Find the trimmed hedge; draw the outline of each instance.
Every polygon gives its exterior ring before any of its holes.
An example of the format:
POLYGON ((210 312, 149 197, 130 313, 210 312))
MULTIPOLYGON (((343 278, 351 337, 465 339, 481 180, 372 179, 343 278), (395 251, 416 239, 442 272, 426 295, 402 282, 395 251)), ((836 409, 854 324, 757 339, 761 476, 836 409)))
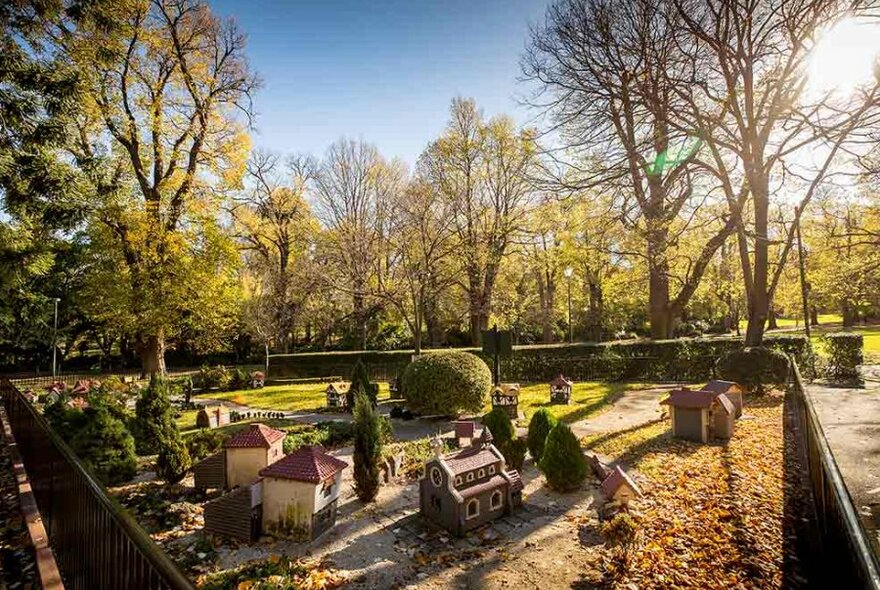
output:
POLYGON ((551 429, 547 437, 542 457, 539 464, 541 470, 544 474, 548 484, 554 490, 564 492, 578 488, 586 478, 588 466, 577 438, 565 423, 560 422, 551 429))
POLYGON ((862 334, 843 332, 823 334, 822 339, 829 357, 824 376, 832 380, 844 382, 853 381, 858 381, 860 377, 858 366, 864 363, 863 350, 863 338, 862 334))
POLYGON ((789 358, 782 353, 765 347, 750 347, 744 349, 731 352, 718 361, 716 371, 722 379, 738 383, 748 391, 759 393, 772 388, 782 388, 788 380, 790 365, 789 358))
POLYGON ((477 356, 463 352, 446 352, 448 353, 424 355, 409 364, 403 374, 402 379, 403 390, 407 408, 416 414, 452 416, 462 412, 477 412, 482 408, 492 384, 491 374, 486 364, 477 356))
MULTIPOLYGON (((631 381, 659 382, 668 381, 695 382, 708 380, 715 377, 716 361, 729 353, 743 348, 742 340, 734 337, 686 338, 672 340, 516 346, 512 357, 501 361, 501 372, 504 380, 525 382, 550 381, 561 372, 574 380, 631 381)), ((324 377, 351 373, 358 359, 368 365, 372 379, 389 380, 399 375, 411 361, 413 350, 397 351, 358 351, 270 355, 270 374, 272 378, 324 377)), ((800 334, 765 337, 765 346, 773 350, 793 355, 804 372, 809 373, 812 357, 808 339, 800 334)), ((454 350, 483 356, 478 348, 454 350)), ((425 351, 425 357, 453 350, 425 351)), ((484 357, 488 365, 492 360, 484 357)))

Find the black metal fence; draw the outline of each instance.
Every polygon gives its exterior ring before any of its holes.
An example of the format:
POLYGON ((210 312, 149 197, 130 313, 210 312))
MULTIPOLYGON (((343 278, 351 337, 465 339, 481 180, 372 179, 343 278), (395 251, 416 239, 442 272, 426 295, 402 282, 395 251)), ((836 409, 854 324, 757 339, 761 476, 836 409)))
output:
POLYGON ((66 588, 76 590, 192 590, 193 585, 135 521, 107 496, 102 486, 35 409, 7 379, 0 382, 0 391, 48 536, 66 588))
POLYGON ((812 403, 806 392, 802 378, 796 362, 792 359, 792 376, 790 385, 794 398, 799 430, 803 437, 810 484, 815 504, 816 518, 806 526, 812 531, 811 538, 816 567, 812 569, 824 580, 814 580, 814 587, 825 588, 860 588, 880 590, 880 564, 833 456, 812 403))

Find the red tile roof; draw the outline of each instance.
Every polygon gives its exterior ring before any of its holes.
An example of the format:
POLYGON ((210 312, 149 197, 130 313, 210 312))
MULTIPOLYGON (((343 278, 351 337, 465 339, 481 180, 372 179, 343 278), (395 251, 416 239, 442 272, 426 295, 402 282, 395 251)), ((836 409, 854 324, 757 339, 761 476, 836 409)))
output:
POLYGON ((622 485, 626 484, 631 488, 636 495, 641 495, 641 491, 637 484, 634 482, 626 472, 622 470, 620 466, 616 466, 614 469, 603 481, 600 486, 600 491, 604 497, 610 499, 622 485))
POLYGON ((273 429, 261 423, 254 423, 247 429, 239 432, 224 443, 224 448, 269 448, 271 444, 285 437, 285 432, 273 429))
POLYGON ((347 463, 324 452, 320 446, 307 446, 301 448, 264 468, 259 472, 260 476, 295 480, 313 483, 319 483, 348 467, 347 463))
MULTIPOLYGON (((500 459, 490 450, 485 448, 469 447, 457 453, 443 459, 453 473, 457 475, 482 467, 497 463, 500 459)), ((489 429, 484 429, 484 432, 489 429)))

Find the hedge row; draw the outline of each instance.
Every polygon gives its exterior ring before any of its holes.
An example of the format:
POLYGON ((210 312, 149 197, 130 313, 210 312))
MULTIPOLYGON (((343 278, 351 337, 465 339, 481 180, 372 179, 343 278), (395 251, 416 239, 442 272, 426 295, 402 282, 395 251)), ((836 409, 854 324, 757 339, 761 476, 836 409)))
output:
MULTIPOLYGON (((560 373, 576 380, 637 381, 655 382, 672 381, 695 382, 712 378, 716 360, 728 352, 743 348, 741 339, 720 337, 650 341, 521 346, 515 347, 512 357, 501 360, 501 375, 503 380, 525 382, 548 381, 560 373)), ((270 357, 269 374, 271 378, 299 378, 349 374, 359 357, 370 368, 371 378, 385 380, 397 377, 411 360, 413 350, 399 351, 355 351, 274 355, 270 357)), ((785 335, 765 338, 765 346, 794 356, 803 370, 812 365, 808 339, 801 335, 785 335)), ((479 349, 462 349, 483 356, 479 349)), ((491 365, 491 359, 483 357, 491 365)))

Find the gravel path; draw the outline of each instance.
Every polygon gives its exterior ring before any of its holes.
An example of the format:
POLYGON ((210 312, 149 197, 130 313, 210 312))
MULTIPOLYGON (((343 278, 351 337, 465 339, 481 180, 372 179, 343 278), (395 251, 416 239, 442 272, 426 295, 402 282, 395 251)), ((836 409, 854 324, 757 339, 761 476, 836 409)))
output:
POLYGON ((630 390, 623 393, 617 400, 612 403, 610 408, 596 416, 582 421, 576 422, 571 425, 573 432, 580 437, 595 434, 603 434, 631 429, 644 424, 661 418, 663 407, 658 403, 662 396, 676 386, 670 385, 650 389, 630 390))

